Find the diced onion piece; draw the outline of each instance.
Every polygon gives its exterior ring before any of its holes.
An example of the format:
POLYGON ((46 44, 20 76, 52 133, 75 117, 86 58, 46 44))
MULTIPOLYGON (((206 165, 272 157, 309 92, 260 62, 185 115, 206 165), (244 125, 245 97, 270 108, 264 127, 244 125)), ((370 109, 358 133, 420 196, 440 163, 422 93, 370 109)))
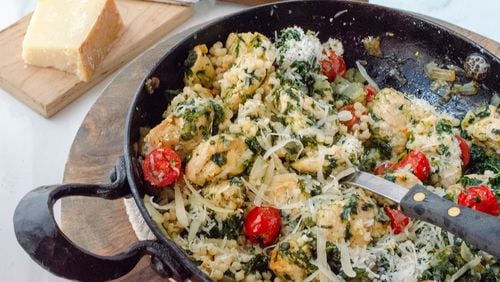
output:
POLYGON ((434 62, 430 62, 424 66, 424 70, 427 76, 432 80, 438 80, 451 82, 455 81, 456 77, 455 70, 443 69, 438 67, 438 65, 434 62))
POLYGON ((459 269, 459 270, 452 275, 448 281, 451 282, 453 282, 459 278, 469 270, 477 265, 481 262, 481 257, 477 256, 479 257, 477 257, 470 261, 459 269))
POLYGON ((189 224, 187 213, 185 209, 183 196, 182 195, 178 186, 177 185, 174 187, 175 197, 175 206, 176 216, 179 223, 184 228, 188 226, 189 224))
POLYGON ((361 75, 365 78, 369 85, 375 88, 376 92, 379 92, 380 90, 378 86, 375 82, 368 74, 366 70, 361 64, 359 61, 356 61, 356 65, 361 75))
POLYGON ((458 84, 454 84, 451 89, 451 92, 454 93, 461 95, 468 96, 476 95, 478 92, 478 85, 476 81, 472 81, 470 82, 462 85, 458 84))
POLYGON ((382 52, 380 46, 380 39, 379 37, 367 36, 362 41, 363 44, 365 48, 369 55, 373 56, 380 57, 382 56, 382 52))
POLYGON ((351 261, 348 248, 347 243, 343 242, 343 243, 337 245, 339 249, 340 253, 340 257, 342 269, 347 276, 352 278, 356 277, 356 274, 352 267, 351 261))

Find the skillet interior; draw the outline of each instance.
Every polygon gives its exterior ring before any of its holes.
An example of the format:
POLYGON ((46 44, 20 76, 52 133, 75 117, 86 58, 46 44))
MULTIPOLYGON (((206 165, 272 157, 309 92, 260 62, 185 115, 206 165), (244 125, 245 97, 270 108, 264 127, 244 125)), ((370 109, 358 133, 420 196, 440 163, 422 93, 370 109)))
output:
POLYGON ((160 240, 167 240, 152 221, 142 203, 142 196, 148 191, 142 180, 137 158, 136 145, 140 137, 138 128, 146 126, 151 127, 162 121, 161 116, 171 98, 162 94, 166 89, 178 89, 183 87, 183 63, 191 49, 197 44, 205 43, 209 46, 217 41, 224 41, 230 32, 259 31, 273 40, 275 32, 283 28, 294 25, 319 32, 319 37, 323 41, 330 37, 338 38, 343 42, 345 51, 344 57, 348 67, 353 67, 355 60, 364 60, 368 62, 367 71, 380 87, 393 87, 403 92, 420 97, 457 116, 462 116, 469 108, 481 103, 488 103, 493 93, 500 93, 500 60, 474 43, 454 33, 414 16, 396 10, 355 2, 333 1, 301 1, 264 5, 222 19, 204 27, 182 41, 161 59, 146 78, 157 77, 161 80, 160 86, 151 96, 141 84, 138 88, 128 115, 125 136, 125 153, 127 164, 129 184, 137 204, 148 225, 160 240), (433 60, 447 64, 462 66, 465 57, 474 52, 480 52, 491 64, 490 74, 486 80, 481 83, 479 94, 471 97, 454 96, 448 103, 442 103, 441 97, 429 90, 430 82, 423 73, 423 65, 433 60), (360 40, 369 35, 381 37, 384 58, 380 59, 368 56, 360 40), (408 82, 405 86, 389 75, 389 69, 397 65, 408 82), (337 17, 334 15, 345 10, 348 10, 337 17), (391 32, 395 36, 389 36, 386 32, 391 32), (415 57, 417 50, 421 55, 415 57))

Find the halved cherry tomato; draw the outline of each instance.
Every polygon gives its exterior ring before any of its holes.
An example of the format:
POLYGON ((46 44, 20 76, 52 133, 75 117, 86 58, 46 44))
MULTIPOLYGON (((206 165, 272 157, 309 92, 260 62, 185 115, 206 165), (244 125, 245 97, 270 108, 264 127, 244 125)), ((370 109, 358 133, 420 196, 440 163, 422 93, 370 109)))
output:
POLYGON ((360 119, 355 114, 355 110, 354 105, 347 105, 342 107, 339 109, 339 113, 341 111, 348 111, 351 113, 352 117, 350 120, 345 121, 341 121, 341 123, 348 127, 350 130, 354 124, 358 124, 360 123, 360 119))
POLYGON ((425 154, 419 151, 411 151, 402 159, 396 164, 391 168, 394 170, 404 168, 409 166, 412 173, 418 178, 422 181, 425 181, 429 175, 431 170, 429 162, 425 154))
POLYGON ((248 240, 255 244, 268 245, 273 243, 276 239, 278 237, 281 226, 281 218, 280 211, 277 209, 272 207, 260 206, 261 207, 256 207, 251 210, 246 217, 244 224, 244 231, 248 240))
POLYGON ((386 171, 391 170, 394 165, 392 162, 388 161, 385 161, 380 164, 374 169, 374 174, 377 175, 381 175, 385 173, 386 171))
MULTIPOLYGON (((342 56, 337 55, 332 49, 331 51, 329 51, 328 57, 320 62, 321 64, 321 70, 324 75, 327 76, 329 82, 333 82, 336 78, 339 75, 343 76, 345 74, 346 70, 346 65, 344 60, 342 56)), ((323 53, 326 54, 325 50, 323 53)))
POLYGON ((407 225, 409 224, 410 220, 410 218, 402 213, 402 211, 398 209, 394 209, 386 207, 384 209, 391 222, 391 229, 393 230, 394 234, 398 234, 402 232, 407 225))
POLYGON ((366 86, 365 87, 366 95, 365 99, 365 103, 367 104, 373 101, 373 99, 377 93, 375 88, 369 85, 368 85, 366 86))
POLYGON ((475 210, 490 214, 495 216, 500 213, 500 208, 497 197, 488 186, 482 185, 470 187, 460 193, 458 197, 458 204, 464 206, 471 208, 475 210))
POLYGON ((456 135, 456 139, 457 139, 459 143, 459 147, 461 151, 461 157, 462 163, 464 167, 467 166, 470 161, 470 149, 465 139, 459 135, 456 135))
POLYGON ((167 147, 160 147, 150 152, 145 158, 142 164, 142 167, 144 178, 147 181, 153 186, 159 188, 167 186, 176 182, 182 172, 181 165, 181 159, 179 155, 173 150, 167 147))

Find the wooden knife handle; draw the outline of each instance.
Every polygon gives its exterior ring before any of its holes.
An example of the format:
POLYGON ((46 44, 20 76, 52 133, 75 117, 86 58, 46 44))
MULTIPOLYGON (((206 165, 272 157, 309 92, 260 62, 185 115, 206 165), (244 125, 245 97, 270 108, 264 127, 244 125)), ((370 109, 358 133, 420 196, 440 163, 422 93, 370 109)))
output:
POLYGON ((449 232, 461 238, 466 242, 500 259, 500 218, 462 206, 459 206, 452 202, 444 199, 428 190, 424 186, 417 184, 405 195, 400 204, 403 213, 412 218, 426 221, 440 227, 449 232))

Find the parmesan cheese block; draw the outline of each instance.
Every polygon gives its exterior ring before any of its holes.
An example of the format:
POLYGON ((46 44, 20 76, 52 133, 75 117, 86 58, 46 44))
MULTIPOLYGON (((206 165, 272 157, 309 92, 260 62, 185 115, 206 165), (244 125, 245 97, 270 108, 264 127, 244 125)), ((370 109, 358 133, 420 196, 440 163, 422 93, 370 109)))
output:
POLYGON ((109 50, 112 43, 119 35, 123 23, 114 0, 84 0, 80 1, 68 0, 39 0, 36 9, 33 14, 23 42, 22 58, 26 64, 44 67, 50 67, 76 74, 81 81, 88 81, 109 50))

